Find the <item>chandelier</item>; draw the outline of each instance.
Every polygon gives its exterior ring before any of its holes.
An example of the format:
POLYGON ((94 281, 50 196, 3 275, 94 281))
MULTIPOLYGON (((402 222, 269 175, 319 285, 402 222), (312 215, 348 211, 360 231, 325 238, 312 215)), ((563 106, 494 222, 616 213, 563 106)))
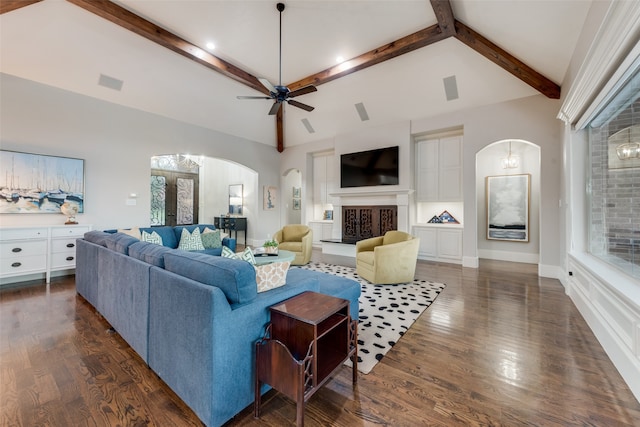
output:
POLYGON ((617 155, 620 160, 627 160, 635 158, 640 158, 640 142, 631 142, 631 127, 627 127, 627 142, 619 145, 616 147, 616 151, 617 155))
POLYGON ((511 169, 519 167, 519 156, 515 155, 512 154, 511 147, 511 141, 509 141, 508 157, 502 159, 502 168, 505 169, 511 169))

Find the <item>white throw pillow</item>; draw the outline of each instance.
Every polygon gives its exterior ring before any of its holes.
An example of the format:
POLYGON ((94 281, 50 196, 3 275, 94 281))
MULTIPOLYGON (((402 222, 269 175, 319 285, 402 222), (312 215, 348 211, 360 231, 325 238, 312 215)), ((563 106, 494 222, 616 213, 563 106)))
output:
POLYGON ((203 250, 205 249, 202 243, 199 229, 195 228, 191 234, 186 228, 182 230, 179 246, 178 244, 178 249, 188 251, 203 250))
POLYGON ((158 233, 154 231, 151 233, 145 232, 147 231, 142 231, 141 236, 141 240, 145 242, 154 243, 154 244, 163 245, 163 242, 161 237, 158 233))

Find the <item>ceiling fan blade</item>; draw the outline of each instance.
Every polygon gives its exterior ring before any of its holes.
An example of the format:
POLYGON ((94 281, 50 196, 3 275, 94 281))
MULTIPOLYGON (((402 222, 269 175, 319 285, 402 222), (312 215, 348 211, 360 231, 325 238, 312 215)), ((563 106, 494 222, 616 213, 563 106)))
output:
POLYGON ((271 97, 267 96, 237 96, 237 99, 272 99, 271 97))
POLYGON ((276 89, 267 79, 263 78, 258 78, 259 82, 272 93, 277 93, 277 91, 276 89))
POLYGON ((294 100, 287 100, 288 104, 289 104, 307 111, 309 112, 314 110, 314 107, 304 104, 294 100))
POLYGON ((293 91, 288 94, 288 97, 291 98, 309 93, 318 91, 316 87, 312 85, 309 85, 293 91))
POLYGON ((280 108, 281 102, 276 101, 272 106, 268 114, 270 115, 274 115, 277 114, 277 113, 280 108))

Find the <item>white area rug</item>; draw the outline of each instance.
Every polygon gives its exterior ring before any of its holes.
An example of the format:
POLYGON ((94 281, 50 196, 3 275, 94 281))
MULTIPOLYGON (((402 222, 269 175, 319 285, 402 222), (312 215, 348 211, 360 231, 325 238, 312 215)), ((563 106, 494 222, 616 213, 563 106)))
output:
MULTIPOLYGON (((358 370, 365 374, 369 373, 373 368, 395 344, 429 305, 430 305, 447 285, 423 280, 415 280, 411 283, 392 285, 373 285, 357 275, 354 268, 322 263, 312 263, 299 267, 346 277, 356 280, 360 283, 362 292, 359 301, 358 350, 358 370)), ((351 365, 351 361, 347 361, 346 365, 351 365)))

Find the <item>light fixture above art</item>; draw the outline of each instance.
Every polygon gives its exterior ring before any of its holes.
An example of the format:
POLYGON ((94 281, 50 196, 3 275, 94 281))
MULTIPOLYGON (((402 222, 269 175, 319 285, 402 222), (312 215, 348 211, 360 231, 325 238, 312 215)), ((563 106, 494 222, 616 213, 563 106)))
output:
POLYGON ((636 158, 640 158, 640 142, 632 142, 631 137, 631 133, 632 127, 626 128, 627 134, 627 142, 616 146, 616 154, 620 160, 628 160, 636 158))
POLYGON ((508 156, 502 159, 501 165, 502 164, 502 169, 511 169, 518 168, 519 166, 519 160, 520 162, 519 156, 512 154, 511 140, 509 143, 508 156))

